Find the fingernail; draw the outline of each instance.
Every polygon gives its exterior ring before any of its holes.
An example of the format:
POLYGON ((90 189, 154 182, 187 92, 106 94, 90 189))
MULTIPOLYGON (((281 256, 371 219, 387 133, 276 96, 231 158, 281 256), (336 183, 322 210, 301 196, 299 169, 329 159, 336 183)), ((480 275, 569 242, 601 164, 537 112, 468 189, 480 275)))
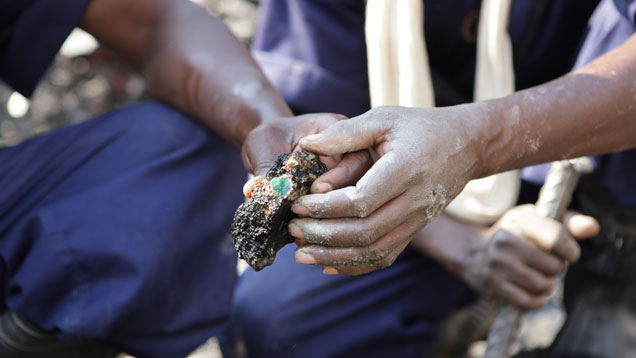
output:
POLYGON ((291 208, 291 211, 296 214, 298 215, 307 216, 309 215, 309 212, 307 208, 306 207, 299 204, 293 204, 291 208))
POLYGON ((300 140, 300 142, 305 141, 314 142, 319 140, 322 138, 322 134, 318 133, 320 134, 316 134, 305 137, 300 140))
POLYGON ((245 197, 250 198, 251 198, 252 193, 251 190, 252 181, 251 180, 247 182, 246 182, 243 187, 243 193, 245 197))
POLYGON ((252 193, 250 188, 245 189, 244 187, 243 193, 246 198, 250 199, 252 197, 252 193))
POLYGON ((328 275, 337 275, 339 274, 338 270, 333 267, 326 266, 328 267, 323 267, 322 273, 328 275))
POLYGON ((262 176, 253 176, 245 183, 243 187, 243 191, 244 195, 248 198, 251 198, 252 194, 252 188, 256 182, 262 178, 262 176))
POLYGON ((292 222, 288 225, 288 228, 290 235, 296 238, 304 238, 302 230, 296 225, 292 222))
POLYGON ((315 259, 310 255, 303 252, 299 250, 298 249, 295 253, 295 259, 297 263, 302 264, 306 264, 311 265, 315 264, 315 259))
POLYGON ((321 183, 315 183, 313 187, 314 187, 313 193, 325 193, 331 191, 333 188, 331 184, 323 182, 319 182, 321 183))

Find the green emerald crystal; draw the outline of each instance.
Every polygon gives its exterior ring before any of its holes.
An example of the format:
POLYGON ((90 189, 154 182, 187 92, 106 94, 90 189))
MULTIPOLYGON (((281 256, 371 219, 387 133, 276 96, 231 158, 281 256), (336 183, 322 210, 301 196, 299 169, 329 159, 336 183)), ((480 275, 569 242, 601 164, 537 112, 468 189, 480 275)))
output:
POLYGON ((271 181, 272 189, 273 193, 278 196, 283 197, 284 197, 288 194, 291 189, 291 181, 288 177, 284 176, 280 176, 280 177, 273 178, 271 181))

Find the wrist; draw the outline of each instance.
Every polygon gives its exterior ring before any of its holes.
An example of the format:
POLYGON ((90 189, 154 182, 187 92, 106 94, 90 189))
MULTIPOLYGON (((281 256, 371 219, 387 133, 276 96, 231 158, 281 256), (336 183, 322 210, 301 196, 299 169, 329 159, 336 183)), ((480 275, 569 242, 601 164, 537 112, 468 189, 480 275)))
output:
POLYGON ((511 106, 508 110, 502 99, 466 104, 466 110, 469 114, 463 117, 465 128, 467 128, 469 148, 475 155, 475 164, 472 179, 476 179, 512 169, 508 167, 511 160, 510 155, 514 154, 513 145, 513 133, 518 129, 520 120, 520 110, 518 106, 511 106))
POLYGON ((250 131, 262 124, 274 121, 281 118, 293 116, 291 110, 272 86, 264 78, 257 84, 252 83, 249 90, 235 90, 235 95, 239 98, 239 102, 243 104, 243 116, 241 116, 234 131, 234 136, 239 143, 243 143, 250 131))

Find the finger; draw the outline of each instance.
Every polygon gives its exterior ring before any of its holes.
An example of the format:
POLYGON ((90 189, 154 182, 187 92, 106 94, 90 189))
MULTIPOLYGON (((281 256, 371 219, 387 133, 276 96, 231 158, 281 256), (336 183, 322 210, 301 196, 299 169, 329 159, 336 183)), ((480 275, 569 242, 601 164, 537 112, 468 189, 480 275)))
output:
POLYGON ((368 150, 363 150, 357 152, 346 154, 342 160, 333 168, 326 173, 316 179, 311 188, 311 193, 325 193, 334 189, 339 189, 348 186, 354 185, 373 164, 371 156, 368 150))
POLYGON ((280 126, 264 124, 249 133, 242 150, 244 162, 248 161, 245 168, 252 169, 250 172, 257 176, 260 175, 265 175, 275 162, 279 155, 286 152, 290 152, 292 146, 291 143, 292 138, 280 126))
POLYGON ((312 217, 317 218, 350 217, 366 217, 383 204, 404 192, 408 180, 406 176, 396 178, 394 174, 399 172, 399 166, 408 163, 401 163, 394 152, 389 152, 377 161, 358 182, 355 187, 347 187, 322 194, 312 194, 300 197, 292 207, 292 211, 298 214, 307 214, 312 217))
POLYGON ((339 121, 346 120, 348 117, 335 113, 313 113, 309 114, 300 115, 292 119, 293 120, 301 124, 293 129, 293 138, 291 142, 293 150, 298 150, 302 149, 299 144, 299 142, 302 138, 319 133, 327 129, 331 125, 339 121))
POLYGON ((512 233, 505 229, 500 229, 492 236, 493 244, 498 252, 502 252, 517 258, 522 263, 536 270, 549 277, 558 275, 564 272, 565 268, 565 262, 558 257, 528 241, 522 238, 519 238, 512 233))
POLYGON ((372 244, 366 247, 330 247, 315 245, 311 245, 299 247, 296 251, 295 256, 298 263, 333 267, 366 265, 376 269, 382 268, 391 264, 397 255, 396 250, 402 251, 420 227, 414 219, 401 224, 390 232, 372 244))
POLYGON ((251 162, 248 153, 246 144, 241 147, 241 158, 244 166, 248 173, 254 173, 254 168, 251 162))
POLYGON ((409 196, 401 195, 380 208, 367 217, 361 218, 312 219, 314 218, 293 219, 289 225, 289 232, 293 237, 301 239, 303 244, 315 244, 325 246, 356 247, 368 246, 409 218, 403 214, 412 206, 409 196))
POLYGON ((573 262, 577 260, 580 255, 580 248, 576 242, 562 224, 554 220, 536 215, 526 215, 525 222, 521 229, 525 237, 542 248, 555 254, 566 261, 573 262))
POLYGON ((374 111, 370 111, 357 117, 342 121, 337 122, 331 125, 325 130, 318 134, 312 135, 301 139, 299 143, 303 149, 324 155, 344 154, 361 150, 372 146, 381 139, 390 128, 391 122, 370 114, 374 111))
POLYGON ((565 228, 563 228, 559 237, 559 238, 553 247, 552 252, 570 263, 575 262, 579 259, 581 252, 580 247, 576 241, 569 233, 565 228))
POLYGON ((245 197, 250 198, 251 198, 252 194, 252 186, 256 180, 259 180, 263 178, 263 176, 257 176, 249 175, 249 177, 248 181, 244 184, 243 189, 243 193, 245 197))
POLYGON ((575 239, 587 239, 595 236, 599 233, 600 229, 600 225, 597 220, 592 217, 580 214, 572 211, 568 211, 564 216, 564 224, 575 239))
MULTIPOLYGON (((328 274, 333 275, 333 274, 349 276, 359 275, 372 272, 382 267, 378 267, 370 265, 357 265, 355 266, 343 266, 333 267, 329 266, 323 267, 323 274, 328 274)), ((387 266, 393 263, 395 260, 404 249, 408 243, 405 243, 405 246, 397 247, 389 256, 393 258, 389 261, 391 261, 387 266)))
POLYGON ((518 287, 533 295, 549 295, 554 287, 555 278, 551 277, 547 277, 535 270, 517 261, 511 260, 507 258, 508 262, 506 264, 507 270, 506 275, 509 281, 513 283, 518 287))
POLYGON ((536 309, 544 306, 547 302, 547 296, 541 295, 531 295, 522 289, 511 283, 506 281, 500 281, 494 291, 494 297, 504 302, 518 307, 524 309, 536 309))

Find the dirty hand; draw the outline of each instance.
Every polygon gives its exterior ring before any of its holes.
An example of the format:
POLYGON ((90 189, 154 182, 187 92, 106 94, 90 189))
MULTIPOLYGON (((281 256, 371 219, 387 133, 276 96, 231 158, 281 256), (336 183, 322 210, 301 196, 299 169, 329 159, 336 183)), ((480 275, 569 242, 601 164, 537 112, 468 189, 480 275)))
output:
MULTIPOLYGON (((291 118, 283 118, 267 122, 253 129, 248 135, 242 146, 242 159, 247 170, 257 176, 264 175, 280 154, 300 149, 298 143, 301 138, 318 133, 339 120, 346 119, 344 116, 324 113, 303 115, 291 118)), ((316 180, 311 189, 312 193, 326 192, 334 188, 338 188, 355 183, 372 164, 371 156, 367 150, 357 152, 344 155, 337 155, 320 158, 332 170, 316 180)), ((250 185, 252 180, 244 185, 244 193, 247 197, 251 196, 250 185)))
POLYGON ((467 249, 460 263, 459 274, 471 287, 484 296, 526 309, 535 309, 545 305, 557 278, 564 271, 566 264, 578 260, 581 251, 575 239, 586 239, 598 234, 599 223, 591 217, 569 212, 565 215, 564 224, 539 215, 534 205, 522 205, 509 210, 488 232, 484 240, 467 249))
POLYGON ((457 105, 453 111, 430 108, 377 107, 356 118, 336 122, 320 134, 301 139, 300 146, 304 149, 324 155, 335 155, 354 152, 369 148, 380 157, 355 185, 321 194, 311 194, 300 198, 291 208, 296 214, 307 217, 292 220, 289 227, 299 246, 295 254, 297 262, 322 266, 325 274, 360 274, 388 266, 408 244, 413 235, 441 212, 475 174, 478 158, 466 130, 473 114, 457 105))

